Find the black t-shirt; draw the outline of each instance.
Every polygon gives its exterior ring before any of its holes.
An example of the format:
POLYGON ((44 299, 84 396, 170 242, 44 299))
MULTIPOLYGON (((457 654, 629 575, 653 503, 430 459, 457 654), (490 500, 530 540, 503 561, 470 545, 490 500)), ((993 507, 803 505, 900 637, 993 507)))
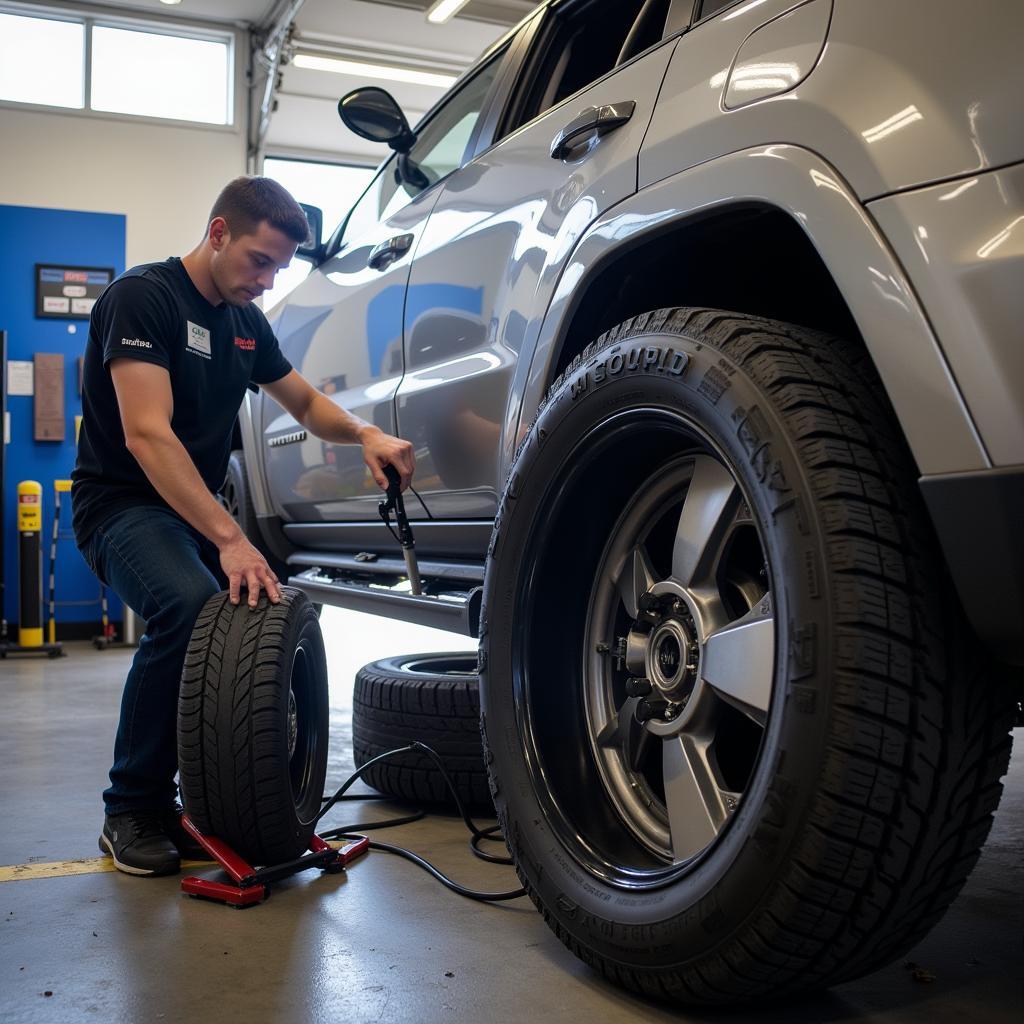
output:
POLYGON ((119 277, 102 294, 93 308, 83 370, 83 414, 72 493, 74 531, 81 545, 106 518, 131 506, 156 504, 167 507, 126 445, 118 405, 108 363, 125 356, 162 366, 170 373, 173 401, 172 429, 185 447, 208 489, 216 493, 225 478, 234 424, 246 387, 275 382, 292 370, 264 316, 256 306, 211 305, 196 288, 179 258, 132 268, 119 277))

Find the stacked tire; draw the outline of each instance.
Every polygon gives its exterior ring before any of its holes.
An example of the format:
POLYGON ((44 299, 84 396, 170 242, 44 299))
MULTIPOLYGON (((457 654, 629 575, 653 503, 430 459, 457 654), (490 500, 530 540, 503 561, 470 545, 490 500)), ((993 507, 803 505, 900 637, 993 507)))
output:
MULTIPOLYGON (((353 708, 353 745, 356 767, 364 767, 375 757, 418 740, 437 751, 465 809, 493 814, 479 728, 479 698, 476 653, 457 652, 400 656, 380 660, 363 667, 356 675, 353 708)), ((417 804, 454 806, 454 800, 440 770, 428 755, 410 750, 368 766, 362 777, 364 782, 384 794, 417 804)))

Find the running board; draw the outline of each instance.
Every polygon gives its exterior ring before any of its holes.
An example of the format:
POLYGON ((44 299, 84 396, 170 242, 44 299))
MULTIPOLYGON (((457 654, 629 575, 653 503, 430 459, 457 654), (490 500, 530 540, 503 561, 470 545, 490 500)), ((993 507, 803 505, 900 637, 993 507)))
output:
MULTIPOLYGON (((482 594, 482 567, 469 564, 420 562, 423 595, 412 595, 403 560, 378 558, 371 562, 360 562, 353 556, 323 554, 318 563, 289 577, 288 584, 304 591, 312 601, 388 617, 478 638, 482 594)), ((291 556, 289 561, 297 570, 309 555, 291 556)))

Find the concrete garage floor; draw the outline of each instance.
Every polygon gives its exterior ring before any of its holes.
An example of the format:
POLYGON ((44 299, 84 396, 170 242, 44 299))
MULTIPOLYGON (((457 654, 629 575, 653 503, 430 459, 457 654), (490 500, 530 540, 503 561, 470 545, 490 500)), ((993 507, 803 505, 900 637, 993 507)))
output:
MULTIPOLYGON (((1018 744, 992 834, 979 864, 957 902, 937 928, 906 958, 935 976, 929 984, 915 979, 911 967, 899 963, 822 996, 785 1005, 714 1012, 676 1011, 623 993, 584 966, 557 941, 528 901, 492 906, 461 900, 405 860, 372 851, 341 876, 302 875, 276 885, 269 903, 240 912, 180 895, 178 878, 138 879, 99 869, 97 838, 116 713, 130 650, 98 651, 79 643, 61 661, 11 660, 0 662, 0 816, 0 865, 38 865, 85 859, 85 873, 0 882, 0 1021, 80 1021, 145 1022, 228 1019, 262 1022, 545 1022, 696 1021, 843 1022, 1021 1021, 1024 1017, 1024 752, 1018 744)), ((351 770, 351 680, 357 666, 384 655, 471 645, 445 636, 327 608, 323 619, 332 676, 332 753, 328 782, 338 786, 351 770)), ((377 835, 418 851, 458 880, 480 889, 515 888, 513 869, 485 864, 470 855, 461 821, 437 817, 377 835)), ((345 807, 329 823, 393 816, 397 808, 384 802, 345 807)))

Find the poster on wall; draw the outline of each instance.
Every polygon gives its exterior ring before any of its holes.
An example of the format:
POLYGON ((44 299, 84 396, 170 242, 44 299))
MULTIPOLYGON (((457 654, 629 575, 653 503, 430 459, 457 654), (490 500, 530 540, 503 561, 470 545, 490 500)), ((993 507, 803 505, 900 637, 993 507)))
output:
POLYGON ((84 320, 88 319, 95 301, 114 277, 113 268, 77 267, 43 264, 36 264, 36 317, 61 319, 84 320))

